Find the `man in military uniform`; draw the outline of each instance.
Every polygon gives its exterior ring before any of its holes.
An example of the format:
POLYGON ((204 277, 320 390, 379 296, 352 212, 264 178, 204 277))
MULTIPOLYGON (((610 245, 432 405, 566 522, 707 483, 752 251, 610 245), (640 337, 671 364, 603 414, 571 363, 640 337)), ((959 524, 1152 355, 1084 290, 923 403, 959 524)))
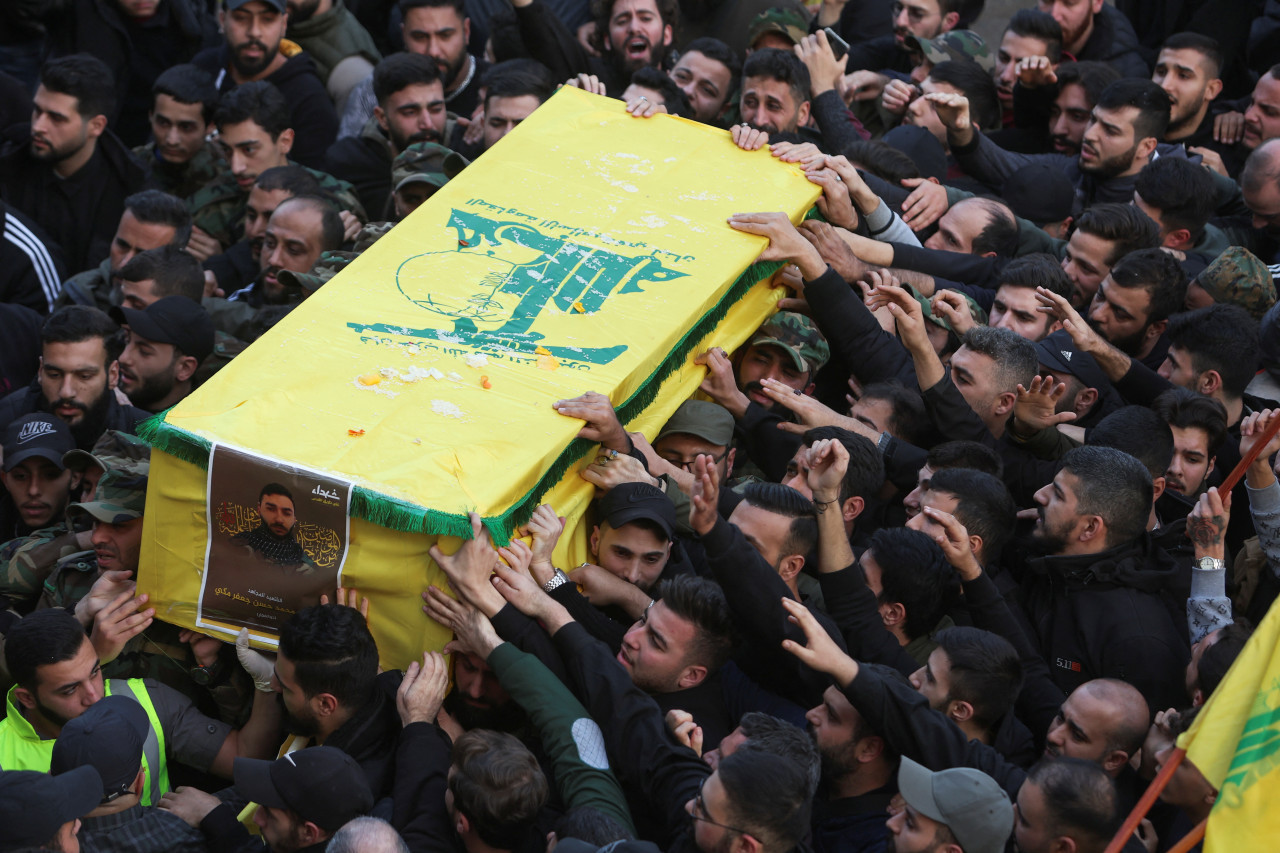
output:
MULTIPOLYGON (((219 132, 219 142, 231 171, 191 197, 190 206, 195 226, 191 248, 202 260, 221 252, 242 237, 248 196, 258 176, 267 169, 278 166, 294 165, 288 156, 294 144, 288 104, 278 89, 265 81, 242 84, 223 96, 213 117, 219 132)), ((343 212, 344 225, 352 235, 367 216, 350 184, 319 171, 307 168, 343 212)))
POLYGON ((186 200, 227 172, 227 166, 217 146, 206 138, 213 129, 213 112, 218 100, 218 92, 209 74, 189 63, 170 67, 158 77, 152 89, 152 106, 149 114, 153 140, 133 149, 135 156, 150 166, 152 178, 161 190, 186 200))
MULTIPOLYGON (((34 605, 44 589, 45 582, 63 562, 66 571, 92 573, 96 567, 92 545, 92 526, 83 515, 77 526, 64 517, 56 523, 0 545, 0 593, 24 610, 34 605)), ((99 480, 107 470, 117 469, 130 476, 145 474, 149 465, 150 447, 140 439, 119 431, 107 430, 90 451, 72 449, 61 456, 61 463, 80 478, 80 500, 93 501, 99 480)))
POLYGON ((75 304, 93 306, 107 312, 113 306, 121 304, 118 276, 123 267, 140 252, 169 245, 184 248, 192 234, 191 217, 183 201, 177 197, 157 190, 145 190, 128 197, 107 256, 97 267, 73 275, 63 285, 63 291, 55 302, 56 307, 75 304))

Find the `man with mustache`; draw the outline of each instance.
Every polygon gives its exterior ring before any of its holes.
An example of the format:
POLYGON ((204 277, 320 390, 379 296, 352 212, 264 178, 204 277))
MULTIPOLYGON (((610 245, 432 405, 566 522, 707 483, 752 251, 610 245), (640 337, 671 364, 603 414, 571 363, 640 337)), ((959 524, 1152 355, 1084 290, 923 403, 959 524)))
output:
POLYGON ((722 350, 712 349, 698 357, 698 362, 707 364, 709 372, 700 389, 741 421, 753 403, 765 412, 773 410, 777 404, 763 390, 763 379, 773 379, 792 389, 797 394, 811 394, 814 388, 814 376, 830 357, 830 350, 826 340, 810 318, 793 312, 779 312, 760 327, 738 359, 731 361, 722 350))
POLYGON ((898 0, 891 5, 893 33, 851 46, 845 71, 868 70, 878 72, 895 72, 902 75, 909 74, 918 63, 919 55, 913 53, 907 39, 911 35, 924 42, 955 29, 966 29, 980 14, 984 3, 971 0, 898 0))
POLYGON ((326 168, 329 173, 354 185, 365 209, 384 218, 392 188, 392 166, 394 158, 415 142, 442 142, 446 119, 446 95, 440 69, 432 59, 412 53, 400 53, 380 61, 373 75, 373 87, 377 102, 372 118, 366 123, 359 136, 339 139, 326 154, 326 168))
POLYGON ((105 429, 114 429, 133 434, 137 423, 147 417, 147 413, 119 401, 115 393, 119 378, 118 358, 123 342, 118 326, 103 311, 85 306, 67 306, 54 312, 45 322, 41 332, 42 348, 41 367, 35 383, 0 400, 0 422, 7 424, 23 415, 41 412, 53 414, 69 425, 77 447, 88 451, 105 429))
POLYGON ((1155 156, 1187 156, 1180 146, 1160 142, 1170 121, 1170 97, 1153 81, 1125 78, 1109 86, 1101 94, 1083 136, 1079 156, 1073 159, 1059 154, 1024 155, 1006 151, 973 129, 967 98, 958 95, 936 94, 926 96, 933 102, 940 121, 945 126, 953 155, 967 174, 984 183, 999 185, 1014 171, 1032 162, 1050 162, 1063 171, 1076 187, 1075 216, 1096 202, 1130 203, 1137 174, 1155 156))
POLYGON ((261 489, 257 506, 260 522, 257 527, 234 536, 231 541, 235 544, 249 547, 257 556, 282 567, 297 567, 298 574, 309 574, 315 570, 314 563, 296 539, 296 516, 293 497, 288 488, 278 483, 269 483, 261 489))
POLYGON ((244 83, 267 80, 284 94, 290 111, 290 125, 297 133, 293 157, 300 163, 315 168, 322 167, 324 153, 337 137, 338 118, 328 92, 316 71, 311 56, 297 44, 284 38, 289 16, 285 0, 225 0, 220 19, 227 40, 223 46, 202 51, 191 62, 214 76, 219 92, 224 94, 244 83))
POLYGON ((213 350, 215 338, 214 324, 208 313, 199 303, 185 296, 171 295, 160 299, 142 309, 127 307, 113 309, 111 316, 129 331, 128 342, 119 360, 121 388, 138 407, 153 412, 163 411, 185 398, 194 387, 196 370, 213 350))
POLYGON ((101 61, 84 53, 50 61, 41 69, 40 84, 34 96, 30 127, 15 127, 9 137, 15 141, 0 151, 0 198, 30 218, 65 250, 68 270, 88 270, 106 257, 127 197, 144 188, 146 172, 108 127, 108 117, 116 112, 116 96, 110 72, 101 61))
POLYGON ((634 70, 647 65, 666 69, 679 11, 675 0, 614 0, 600 4, 592 40, 601 53, 598 57, 589 56, 576 39, 541 0, 512 0, 521 35, 533 57, 551 69, 554 80, 568 80, 580 73, 592 74, 600 79, 610 97, 620 97, 629 84, 634 70))

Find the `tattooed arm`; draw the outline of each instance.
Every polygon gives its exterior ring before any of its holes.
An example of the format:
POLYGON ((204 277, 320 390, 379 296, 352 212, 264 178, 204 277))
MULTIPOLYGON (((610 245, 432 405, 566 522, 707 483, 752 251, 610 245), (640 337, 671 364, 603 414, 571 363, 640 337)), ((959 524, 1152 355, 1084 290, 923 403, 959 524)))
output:
POLYGON ((1199 500, 1187 519, 1186 534, 1193 542, 1195 563, 1193 567, 1191 593, 1187 603, 1188 621, 1191 643, 1197 642, 1208 634, 1233 622, 1231 602, 1226 593, 1225 547, 1224 540, 1229 519, 1230 493, 1223 499, 1216 488, 1210 488, 1199 500), (1201 562, 1204 557, 1219 561, 1204 568, 1201 562))

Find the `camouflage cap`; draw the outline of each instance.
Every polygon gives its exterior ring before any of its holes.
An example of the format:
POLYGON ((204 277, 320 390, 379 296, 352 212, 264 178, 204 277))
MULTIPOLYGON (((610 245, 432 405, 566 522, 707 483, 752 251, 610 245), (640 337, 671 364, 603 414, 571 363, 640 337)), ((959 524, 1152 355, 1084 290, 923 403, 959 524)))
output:
POLYGON ((750 24, 747 44, 753 47, 759 38, 768 33, 777 33, 788 39, 794 44, 799 44, 809 32, 809 21, 801 11, 794 9, 775 7, 766 10, 755 17, 750 24))
POLYGON ((1260 320, 1277 300, 1277 292, 1268 266, 1245 248, 1233 245, 1225 251, 1196 277, 1195 282, 1217 302, 1235 304, 1244 308, 1256 319, 1260 320))
POLYGON ((148 479, 148 475, 109 469, 98 483, 94 501, 69 504, 66 515, 70 519, 81 514, 87 514, 96 520, 108 523, 123 523, 142 517, 144 511, 148 479))
POLYGON ((953 30, 930 40, 922 40, 915 36, 908 36, 905 41, 907 48, 921 53, 925 59, 935 65, 952 60, 967 60, 975 62, 990 74, 994 69, 994 59, 981 36, 970 30, 953 30))
POLYGON ((442 145, 424 142, 411 144, 393 160, 392 183, 395 190, 399 190, 410 183, 421 182, 440 188, 459 173, 470 163, 467 159, 442 145))
POLYGON ((810 318, 797 313, 784 311, 775 314, 761 326, 750 341, 750 346, 771 345, 778 346, 788 353, 799 370, 816 373, 830 358, 830 349, 824 337, 810 318))
POLYGON ((308 294, 315 292, 325 283, 332 278, 358 256, 358 252, 324 251, 310 272, 300 273, 289 270, 282 270, 277 273, 277 282, 286 287, 297 287, 308 294))
MULTIPOLYGON (((940 315, 933 313, 930 298, 923 296, 910 287, 909 290, 922 308, 924 319, 950 332, 955 332, 949 321, 940 315)), ((976 323, 980 325, 986 325, 988 318, 987 312, 968 294, 963 294, 969 308, 970 313, 976 323)))
POLYGON ((149 470, 150 446, 143 440, 133 435, 114 430, 107 430, 96 441, 91 451, 76 449, 67 452, 63 457, 63 464, 73 471, 82 472, 95 464, 105 472, 114 470, 135 475, 148 476, 149 470))

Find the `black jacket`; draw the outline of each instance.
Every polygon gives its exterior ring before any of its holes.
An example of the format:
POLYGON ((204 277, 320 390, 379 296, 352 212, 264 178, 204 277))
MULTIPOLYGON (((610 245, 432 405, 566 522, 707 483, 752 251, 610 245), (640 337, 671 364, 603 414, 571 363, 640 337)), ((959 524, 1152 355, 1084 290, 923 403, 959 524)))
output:
POLYGON ((118 117, 112 116, 112 127, 129 146, 145 143, 150 133, 148 114, 152 100, 151 88, 159 74, 174 65, 189 62, 199 51, 217 44, 219 37, 215 19, 201 0, 168 0, 160 5, 150 21, 140 24, 125 17, 114 0, 72 0, 71 7, 48 17, 50 57, 59 57, 83 51, 100 58, 111 70, 115 80, 119 107, 118 117))
POLYGON ((1104 4, 1100 12, 1093 17, 1093 33, 1075 58, 1080 61, 1089 60, 1103 61, 1111 65, 1124 77, 1149 78, 1151 70, 1142 56, 1137 36, 1131 23, 1124 15, 1109 4, 1104 4))
MULTIPOLYGON (((288 156, 291 160, 314 169, 324 169, 325 154, 337 137, 339 122, 333 103, 309 55, 295 44, 284 40, 280 49, 289 57, 284 64, 265 79, 281 91, 291 106, 291 126, 294 131, 294 144, 288 156)), ((227 69, 231 61, 226 44, 200 52, 191 61, 215 77, 220 94, 230 90, 237 85, 227 69)))
POLYGON ((676 743, 667 733, 663 712, 652 698, 633 684, 625 671, 614 664, 608 648, 591 637, 580 624, 572 623, 560 629, 551 640, 569 670, 569 684, 591 716, 600 725, 613 768, 625 789, 638 792, 638 802, 631 803, 633 815, 648 813, 655 821, 648 834, 641 829, 642 837, 652 840, 666 853, 696 853, 692 824, 684 805, 697 794, 712 769, 692 751, 676 743))
MULTIPOLYGON (((38 225, 16 209, 0 201, 0 303, 24 306, 45 315, 50 311, 53 302, 61 291, 61 284, 67 273, 61 248, 48 237, 38 225)), ((0 390, 4 390, 1 377, 0 390)), ((16 387, 26 381, 12 385, 16 387)))
MULTIPOLYGON (((724 591, 738 632, 745 640, 734 657, 747 675, 771 691, 806 706, 818 705, 829 682, 827 678, 802 665, 782 648, 783 639, 790 639, 799 644, 804 644, 803 630, 791 622, 781 603, 783 597, 794 598, 784 581, 736 527, 718 516, 715 525, 702 539, 708 563, 715 579, 724 591)), ((827 614, 811 605, 805 605, 842 650, 846 644, 838 627, 827 614)))
POLYGON ((1140 539, 1093 555, 1039 557, 1028 560, 1022 583, 1022 605, 1033 627, 1041 654, 1049 664, 1054 680, 1067 694, 1086 681, 1103 676, 1129 681, 1143 693, 1151 708, 1161 709, 1185 704, 1183 671, 1190 655, 1185 615, 1178 616, 1186 601, 1174 601, 1179 572, 1173 561, 1144 534, 1140 539))
MULTIPOLYGON (((18 417, 38 412, 48 412, 48 407, 38 380, 33 380, 28 387, 14 392, 0 400, 0 423, 8 424, 18 417)), ((133 406, 119 403, 113 391, 107 391, 109 401, 103 430, 116 430, 136 435, 136 428, 139 423, 147 418, 152 414, 133 406)), ((81 450, 90 450, 100 434, 82 437, 76 441, 81 450)))
POLYGON ((396 706, 396 695, 402 676, 401 671, 387 671, 378 675, 373 695, 358 712, 326 739, 325 745, 340 749, 352 757, 364 771, 375 801, 391 795, 395 776, 395 754, 402 726, 396 706))
POLYGON ((630 83, 630 75, 623 73, 610 55, 599 57, 589 55, 575 37, 547 5, 540 0, 536 0, 528 5, 514 9, 520 34, 530 57, 549 67, 554 81, 563 82, 581 73, 594 74, 605 86, 609 97, 619 98, 630 83))
MULTIPOLYGON (((366 124, 366 129, 357 136, 340 138, 327 150, 323 170, 329 174, 352 184, 365 211, 373 218, 385 218, 392 189, 392 168, 393 158, 390 143, 380 131, 372 131, 366 124)), ((369 124, 377 124, 371 119, 369 124)))
POLYGON ((59 178, 48 163, 34 159, 29 153, 30 125, 20 125, 5 132, 5 147, 0 156, 0 196, 39 225, 64 251, 68 269, 75 272, 93 268, 107 257, 123 211, 125 198, 147 187, 148 177, 145 169, 111 131, 104 132, 97 140, 94 154, 82 168, 69 178, 59 178))

